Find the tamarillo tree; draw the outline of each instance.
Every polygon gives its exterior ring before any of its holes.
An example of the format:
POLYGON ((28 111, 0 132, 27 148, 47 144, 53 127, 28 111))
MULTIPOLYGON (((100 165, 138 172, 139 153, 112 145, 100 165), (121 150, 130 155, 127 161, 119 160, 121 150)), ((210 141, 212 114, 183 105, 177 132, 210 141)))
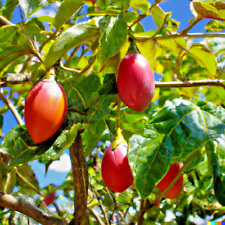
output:
POLYGON ((12 112, 18 124, 6 134, 1 133, 0 158, 0 224, 86 225, 91 224, 164 224, 167 219, 167 211, 173 212, 173 224, 185 224, 194 223, 191 217, 214 220, 224 215, 225 197, 224 159, 225 155, 225 32, 225 3, 221 0, 194 0, 189 2, 192 14, 188 26, 182 29, 171 13, 162 10, 163 0, 148 1, 144 0, 53 0, 49 1, 29 0, 5 0, 0 5, 0 98, 2 103, 0 121, 1 128, 8 123, 5 115, 12 112), (44 164, 47 172, 51 163, 57 160, 68 148, 72 167, 63 185, 57 186, 39 187, 39 183, 30 163, 36 160, 44 164), (174 163, 181 166, 174 179, 162 191, 157 187, 174 163), (180 178, 182 187, 180 193, 174 198, 166 198, 166 192, 174 190, 174 186, 180 178), (55 11, 54 16, 50 14, 42 15, 37 13, 47 8, 55 11), (203 33, 191 33, 195 25, 202 26, 203 33), (67 203, 68 209, 57 198, 59 191, 67 203), (144 25, 146 21, 154 27, 148 31, 144 25), (26 98, 28 102, 28 121, 26 117, 26 98), (101 169, 104 152, 108 154, 101 169), (14 14, 19 14, 20 18, 15 21, 14 14), (48 208, 50 204, 56 209, 52 211, 48 208), (50 76, 54 76, 54 81, 48 81, 50 76), (35 132, 33 138, 28 131, 35 132), (54 84, 55 89, 49 85, 54 84))

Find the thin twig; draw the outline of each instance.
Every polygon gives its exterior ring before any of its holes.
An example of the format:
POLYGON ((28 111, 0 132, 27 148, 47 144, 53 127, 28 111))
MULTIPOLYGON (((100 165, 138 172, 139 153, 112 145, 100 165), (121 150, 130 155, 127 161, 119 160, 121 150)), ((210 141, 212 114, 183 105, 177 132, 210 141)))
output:
POLYGON ((89 207, 88 208, 88 209, 93 215, 96 219, 99 225, 105 225, 105 223, 103 222, 98 214, 93 208, 89 207))
POLYGON ((7 98, 5 97, 4 96, 0 90, 0 99, 6 104, 13 114, 17 121, 19 125, 23 125, 24 123, 18 112, 15 107, 12 103, 8 97, 7 98))
POLYGON ((66 222, 58 218, 48 214, 44 212, 38 208, 34 206, 28 202, 24 199, 23 198, 19 198, 17 199, 11 196, 12 195, 5 194, 2 192, 0 192, 0 207, 8 208, 14 211, 17 211, 22 213, 33 219, 39 223, 46 225, 66 225, 66 222))
POLYGON ((190 87, 207 86, 220 86, 224 88, 225 90, 225 80, 220 80, 216 79, 218 80, 199 80, 183 81, 165 82, 155 82, 155 87, 160 88, 168 87, 172 88, 183 87, 190 87))
MULTIPOLYGON (((65 21, 62 25, 57 28, 53 34, 49 36, 50 37, 46 39, 40 47, 39 50, 39 52, 41 52, 43 48, 46 44, 47 43, 53 39, 56 34, 57 34, 60 29, 61 31, 62 26, 67 23, 68 20, 69 22, 70 17, 69 19, 65 21)), ((80 10, 83 6, 83 5, 77 9, 73 14, 74 14, 80 10)))
POLYGON ((82 115, 87 116, 88 114, 79 110, 75 109, 68 109, 68 112, 75 112, 82 115))
POLYGON ((61 219, 63 219, 63 216, 58 206, 54 201, 53 204, 57 212, 61 219))
POLYGON ((39 195, 44 196, 44 194, 39 191, 36 187, 27 180, 25 179, 27 178, 25 178, 21 175, 16 167, 14 167, 18 176, 27 184, 35 190, 39 195))
POLYGON ((109 225, 109 223, 107 215, 105 210, 101 202, 100 201, 100 200, 95 190, 90 186, 91 191, 93 192, 95 196, 98 201, 98 205, 99 205, 105 218, 107 225, 109 225))
POLYGON ((61 64, 60 67, 64 70, 70 72, 71 72, 79 74, 81 71, 70 68, 66 67, 65 66, 61 64))
POLYGON ((190 23, 188 27, 181 31, 180 34, 187 34, 188 32, 189 31, 199 22, 204 18, 202 17, 198 17, 200 18, 196 18, 196 20, 195 20, 191 23, 190 23))

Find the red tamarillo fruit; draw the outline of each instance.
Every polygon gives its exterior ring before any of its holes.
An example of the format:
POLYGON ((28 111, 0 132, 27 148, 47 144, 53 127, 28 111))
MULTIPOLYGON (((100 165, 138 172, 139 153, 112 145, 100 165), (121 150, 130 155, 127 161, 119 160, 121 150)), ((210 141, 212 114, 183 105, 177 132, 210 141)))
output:
MULTIPOLYGON (((162 193, 168 188, 171 183, 175 178, 178 174, 181 168, 181 164, 179 163, 175 163, 170 166, 168 171, 164 177, 162 179, 157 185, 158 186, 155 186, 159 188, 161 193, 162 193)), ((177 198, 182 190, 183 186, 183 175, 181 175, 177 181, 174 184, 164 195, 164 197, 169 198, 167 199, 172 199, 177 198)))
POLYGON ((101 168, 102 177, 105 184, 108 188, 115 192, 122 192, 129 188, 132 184, 134 180, 134 178, 128 162, 127 153, 127 147, 122 143, 121 143, 113 150, 111 145, 108 147, 103 156, 101 168))
POLYGON ((124 104, 134 111, 141 111, 148 107, 154 95, 155 89, 155 81, 153 73, 149 64, 146 58, 142 54, 136 53, 134 54, 130 54, 124 57, 120 64, 118 73, 117 78, 117 86, 119 95, 124 104))

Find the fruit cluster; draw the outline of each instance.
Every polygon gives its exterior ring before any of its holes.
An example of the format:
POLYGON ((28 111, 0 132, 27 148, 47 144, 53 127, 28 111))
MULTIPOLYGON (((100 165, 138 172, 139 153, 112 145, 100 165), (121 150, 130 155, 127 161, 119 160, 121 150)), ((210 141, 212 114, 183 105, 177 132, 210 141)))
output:
MULTIPOLYGON (((153 73, 147 60, 142 54, 137 53, 135 54, 131 54, 124 57, 120 64, 117 77, 117 87, 119 96, 125 105, 132 110, 137 111, 141 111, 147 108, 151 102, 154 95, 155 87, 155 81, 153 73)), ((129 188, 134 183, 134 178, 127 158, 128 150, 127 145, 122 141, 115 140, 116 144, 114 143, 108 147, 103 156, 101 168, 103 181, 108 188, 115 192, 122 192, 129 188)), ((177 197, 182 190, 183 182, 183 178, 182 174, 172 186, 171 184, 176 177, 177 177, 181 167, 179 163, 171 165, 168 171, 161 181, 157 185, 161 193, 163 193, 165 198, 173 199, 177 197), (171 187, 167 190, 170 185, 171 187)))

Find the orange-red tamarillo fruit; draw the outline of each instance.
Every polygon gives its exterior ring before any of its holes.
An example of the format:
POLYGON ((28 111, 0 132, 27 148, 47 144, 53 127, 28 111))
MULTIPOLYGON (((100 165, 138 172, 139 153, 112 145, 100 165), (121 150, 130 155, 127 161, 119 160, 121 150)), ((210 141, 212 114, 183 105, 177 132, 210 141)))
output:
POLYGON ((28 94, 25 103, 25 123, 28 131, 31 137, 36 144, 45 141, 54 135, 56 131, 60 128, 65 118, 67 111, 67 100, 66 95, 61 85, 55 81, 51 80, 43 80, 34 86, 28 94))

